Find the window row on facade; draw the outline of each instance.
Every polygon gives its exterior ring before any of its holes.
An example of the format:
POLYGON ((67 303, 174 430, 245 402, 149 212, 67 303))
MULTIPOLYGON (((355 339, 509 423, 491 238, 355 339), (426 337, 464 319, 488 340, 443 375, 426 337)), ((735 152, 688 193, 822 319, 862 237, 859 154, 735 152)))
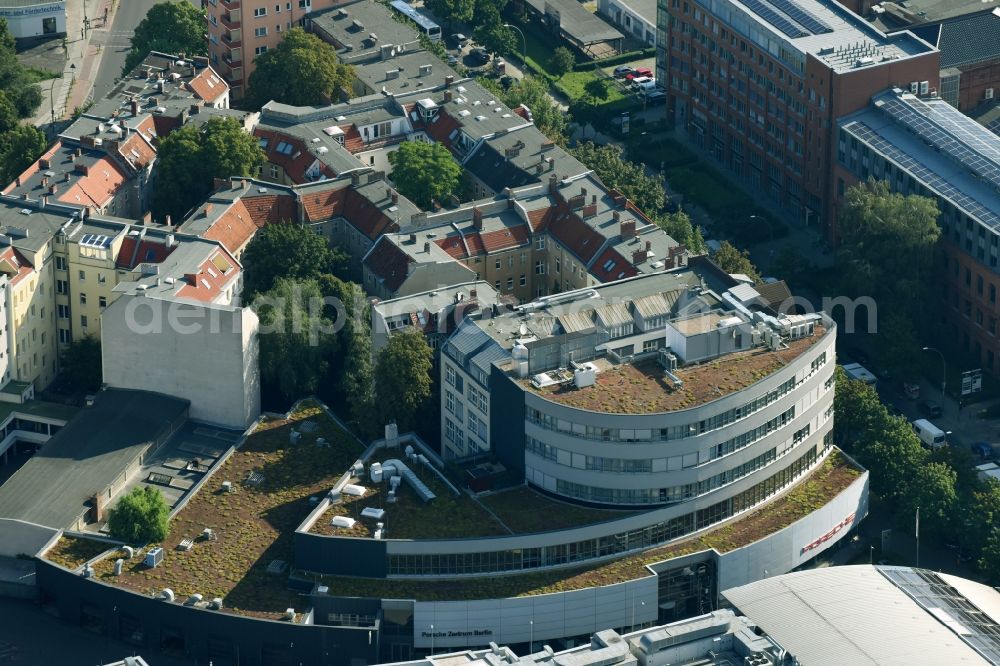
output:
POLYGON ((388 575, 417 575, 436 576, 521 571, 606 557, 654 547, 710 526, 753 508, 797 480, 812 467, 824 450, 831 445, 831 438, 827 434, 822 445, 811 447, 788 467, 763 480, 747 490, 705 508, 652 525, 611 535, 564 544, 540 547, 469 553, 437 554, 396 554, 388 556, 388 575))

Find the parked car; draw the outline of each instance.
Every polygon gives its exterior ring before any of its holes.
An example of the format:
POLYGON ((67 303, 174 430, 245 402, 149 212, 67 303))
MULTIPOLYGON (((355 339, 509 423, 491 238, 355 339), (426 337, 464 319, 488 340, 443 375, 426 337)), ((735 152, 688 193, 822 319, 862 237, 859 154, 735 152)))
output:
POLYGON ((902 390, 905 397, 912 400, 919 400, 921 391, 919 383, 902 382, 902 390))
POLYGON ((620 65, 613 70, 614 78, 621 78, 626 77, 633 72, 632 68, 627 65, 620 65))
POLYGON ((940 417, 942 413, 942 409, 940 404, 931 400, 924 400, 919 403, 918 407, 922 413, 931 418, 935 418, 940 417))
POLYGON ((631 81, 636 78, 645 77, 653 78, 653 71, 649 68, 643 67, 633 69, 625 76, 626 80, 631 81))
POLYGON ((643 91, 642 96, 646 106, 654 106, 660 104, 664 104, 666 100, 666 96, 663 91, 655 89, 643 91))
POLYGON ((468 37, 461 33, 455 33, 449 36, 449 42, 456 48, 461 48, 465 46, 469 41, 468 37))
POLYGON ((650 77, 638 77, 631 80, 631 85, 634 90, 642 90, 645 84, 655 84, 655 80, 650 77))
POLYGON ((482 47, 478 47, 470 50, 470 56, 474 62, 480 65, 483 65, 489 62, 490 56, 488 52, 482 47))
POLYGON ((993 448, 991 444, 987 442, 976 442, 970 446, 973 454, 977 455, 984 460, 993 458, 993 448))
POLYGON ((447 57, 447 61, 448 65, 453 66, 457 65, 459 63, 459 59, 456 55, 450 54, 447 57))

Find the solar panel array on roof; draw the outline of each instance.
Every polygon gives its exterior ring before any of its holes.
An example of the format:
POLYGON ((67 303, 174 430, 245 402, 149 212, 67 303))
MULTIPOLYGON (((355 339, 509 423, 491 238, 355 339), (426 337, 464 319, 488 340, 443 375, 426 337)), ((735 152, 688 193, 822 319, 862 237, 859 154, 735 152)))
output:
POLYGON ((963 192, 940 176, 936 172, 876 133, 872 128, 858 120, 845 124, 844 129, 911 174, 932 190, 984 224, 995 231, 1000 231, 1000 217, 973 198, 963 192))
POLYGON ((808 32, 781 14, 770 5, 765 3, 761 0, 741 0, 742 3, 766 22, 792 39, 808 36, 808 32))
POLYGON ((879 567, 880 573, 956 634, 967 644, 991 663, 1000 664, 1000 626, 948 583, 931 571, 907 568, 879 567))
POLYGON ((961 113, 943 101, 926 102, 913 98, 898 96, 883 96, 876 100, 874 105, 919 136, 926 142, 948 155, 1000 191, 1000 140, 987 129, 961 113))
POLYGON ((990 130, 997 135, 1000 136, 1000 118, 998 118, 986 124, 985 127, 990 130))
POLYGON ((822 34, 832 32, 831 28, 809 12, 800 7, 792 0, 769 0, 774 6, 786 14, 797 23, 813 34, 822 34))
POLYGON ((84 234, 81 238, 79 244, 82 246, 106 249, 109 247, 112 239, 110 236, 98 234, 84 234))

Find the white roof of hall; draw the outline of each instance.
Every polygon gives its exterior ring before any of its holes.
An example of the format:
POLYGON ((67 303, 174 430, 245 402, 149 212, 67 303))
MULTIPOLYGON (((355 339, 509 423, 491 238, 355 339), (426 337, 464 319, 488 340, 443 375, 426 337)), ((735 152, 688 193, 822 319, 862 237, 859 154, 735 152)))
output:
MULTIPOLYGON (((706 4, 712 7, 715 14, 725 18, 730 8, 741 10, 777 37, 801 53, 811 53, 825 62, 838 73, 858 68, 862 58, 872 58, 871 62, 865 60, 861 66, 871 66, 883 60, 892 60, 934 51, 933 47, 908 32, 899 32, 887 35, 874 27, 864 19, 849 11, 833 0, 707 0, 706 4)), ((737 11, 727 20, 731 24, 736 24, 737 11)))
MULTIPOLYGON (((900 567, 877 567, 861 565, 815 569, 778 576, 724 591, 723 596, 769 636, 792 654, 802 666, 915 666, 964 665, 996 663, 972 647, 982 635, 958 609, 978 608, 987 603, 993 612, 1000 601, 1000 593, 983 586, 977 586, 973 595, 944 577, 930 572, 900 567)), ((996 623, 986 616, 984 624, 994 628, 996 623)), ((965 589, 979 585, 968 581, 962 581, 965 589)), ((988 641, 983 641, 989 655, 992 648, 988 641)))

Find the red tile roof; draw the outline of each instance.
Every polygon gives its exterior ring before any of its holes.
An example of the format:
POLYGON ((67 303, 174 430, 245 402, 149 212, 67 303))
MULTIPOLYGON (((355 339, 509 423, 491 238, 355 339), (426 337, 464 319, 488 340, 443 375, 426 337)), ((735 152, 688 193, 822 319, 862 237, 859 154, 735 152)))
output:
MULTIPOLYGON (((41 157, 26 168, 18 177, 22 182, 26 182, 32 176, 40 171, 40 165, 39 163, 41 159, 47 159, 51 160, 52 156, 62 148, 62 142, 58 139, 41 157)), ((4 188, 3 193, 6 194, 17 186, 17 180, 16 179, 4 188)))
POLYGON ((206 239, 219 241, 228 250, 233 253, 239 252, 257 231, 258 226, 242 200, 237 200, 221 215, 217 218, 203 235, 206 239))
POLYGON ((205 67, 194 77, 187 82, 187 87, 199 97, 209 103, 213 102, 227 91, 228 87, 225 83, 214 71, 211 67, 205 67))
POLYGON ((372 202, 352 188, 348 188, 346 194, 342 215, 349 222, 362 233, 373 241, 383 234, 398 229, 398 225, 372 202))
POLYGON ((296 217, 296 205, 294 197, 290 195, 272 195, 244 195, 241 200, 249 213, 253 221, 258 228, 268 224, 286 221, 294 221, 296 217))
POLYGON ((221 296, 228 285, 238 276, 240 269, 233 256, 221 247, 200 264, 198 273, 185 275, 183 286, 179 289, 176 295, 182 298, 187 298, 204 302, 214 302, 221 296))
POLYGON ((9 247, 0 252, 0 262, 4 269, 8 267, 14 272, 8 275, 9 283, 13 286, 19 283, 28 275, 34 271, 33 267, 22 254, 12 247, 9 247))
POLYGON ((353 154, 362 151, 365 147, 365 142, 354 124, 339 126, 344 133, 344 148, 353 154))
POLYGON ((317 160, 308 150, 306 144, 299 139, 276 132, 258 128, 253 132, 258 138, 267 140, 265 151, 267 161, 281 167, 292 182, 298 184, 304 183, 308 181, 305 174, 306 170, 317 160), (277 147, 283 143, 291 144, 292 149, 290 153, 278 152, 277 147))
POLYGON ((126 236, 123 240, 116 261, 116 268, 126 270, 133 270, 139 263, 152 263, 157 264, 161 263, 173 252, 174 248, 168 248, 162 240, 139 239, 132 236, 126 236))
POLYGON ((474 231, 464 233, 464 242, 457 232, 436 241, 437 245, 455 259, 460 260, 475 256, 480 256, 530 244, 530 236, 528 228, 523 224, 485 233, 474 231))
POLYGON ((625 258, 613 248, 609 248, 600 255, 591 268, 590 273, 596 277, 602 282, 607 282, 634 276, 639 274, 637 270, 629 260, 625 258), (609 261, 613 262, 609 270, 604 268, 609 261))
POLYGON ((501 251, 524 245, 530 243, 530 235, 526 225, 518 225, 495 231, 479 234, 482 245, 487 253, 501 251))
POLYGON ((103 208, 125 182, 127 178, 119 166, 106 156, 102 156, 89 166, 87 175, 81 174, 64 193, 58 197, 58 201, 74 205, 92 205, 103 208))
POLYGON ((156 151, 153 147, 143 135, 139 133, 131 133, 128 138, 119 145, 118 152, 126 163, 138 172, 148 166, 156 158, 156 151))
MULTIPOLYGON (((425 122, 418 117, 417 121, 412 123, 415 130, 422 130, 433 139, 451 149, 453 140, 452 132, 461 128, 461 123, 455 118, 450 115, 443 108, 438 111, 436 122, 425 122)), ((406 109, 407 115, 416 105, 410 105, 406 109)))
POLYGON ((605 238, 575 214, 569 211, 569 207, 562 203, 558 207, 548 226, 548 232, 565 247, 583 261, 584 264, 588 264, 605 243, 605 238))
POLYGON ((349 187, 345 186, 337 189, 326 189, 320 192, 302 194, 301 200, 306 221, 311 222, 326 220, 342 215, 346 193, 349 187))
POLYGON ((387 238, 382 238, 369 253, 365 259, 365 263, 373 273, 381 279, 385 287, 391 292, 395 292, 405 281, 408 276, 409 266, 414 260, 387 238))

